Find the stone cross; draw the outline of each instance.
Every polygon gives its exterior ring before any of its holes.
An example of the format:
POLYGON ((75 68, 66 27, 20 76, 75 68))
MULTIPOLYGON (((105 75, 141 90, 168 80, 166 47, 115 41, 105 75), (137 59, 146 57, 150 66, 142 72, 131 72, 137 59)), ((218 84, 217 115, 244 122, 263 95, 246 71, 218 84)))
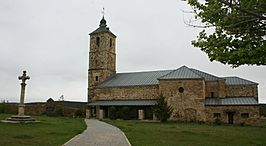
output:
POLYGON ((29 80, 30 78, 30 77, 26 75, 26 71, 23 71, 23 75, 18 77, 19 80, 22 80, 21 87, 20 101, 18 111, 18 115, 19 115, 23 116, 24 114, 24 105, 25 107, 24 103, 25 93, 26 80, 29 80))

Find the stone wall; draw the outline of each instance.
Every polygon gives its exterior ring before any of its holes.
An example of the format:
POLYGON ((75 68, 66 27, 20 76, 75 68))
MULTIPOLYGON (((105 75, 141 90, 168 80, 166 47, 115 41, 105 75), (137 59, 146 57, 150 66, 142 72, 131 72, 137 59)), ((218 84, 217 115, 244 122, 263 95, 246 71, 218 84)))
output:
POLYGON ((133 99, 140 99, 138 100, 145 99, 157 99, 159 94, 158 93, 159 88, 158 85, 152 85, 150 86, 135 86, 123 87, 105 88, 99 88, 95 89, 95 95, 93 99, 94 100, 116 100, 133 99))
POLYGON ((94 92, 97 85, 98 84, 102 82, 112 75, 116 73, 116 56, 115 51, 116 41, 116 37, 112 34, 107 32, 103 32, 101 33, 91 34, 90 39, 90 44, 89 61, 88 82, 88 101, 95 96, 94 92))
POLYGON ((216 119, 218 119, 223 123, 228 123, 228 112, 233 112, 234 114, 234 124, 239 124, 252 125, 256 124, 259 120, 259 106, 206 106, 205 113, 206 111, 206 117, 208 122, 215 122, 216 119), (242 117, 244 116, 240 114, 248 114, 248 117, 242 117), (214 114, 214 113, 219 114, 220 114, 220 117, 216 115, 216 118, 214 114))
POLYGON ((258 97, 258 92, 257 85, 227 85, 226 88, 226 96, 231 97, 238 97, 242 96, 246 97, 244 96, 258 97))
POLYGON ((166 98, 168 103, 169 104, 173 107, 173 111, 172 115, 170 119, 172 120, 191 121, 205 121, 204 105, 205 93, 205 84, 204 80, 160 80, 159 88, 159 92, 163 94, 166 98), (183 91, 182 93, 182 89, 183 87, 183 91))
POLYGON ((218 81, 205 81, 205 96, 208 97, 220 98, 224 98, 226 95, 225 82, 224 80, 220 80, 218 81))

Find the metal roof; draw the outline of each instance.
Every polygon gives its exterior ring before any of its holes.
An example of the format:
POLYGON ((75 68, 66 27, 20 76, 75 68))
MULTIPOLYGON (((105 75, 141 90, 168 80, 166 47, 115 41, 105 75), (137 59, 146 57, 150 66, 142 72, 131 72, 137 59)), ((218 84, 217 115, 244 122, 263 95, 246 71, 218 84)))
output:
POLYGON ((195 73, 199 75, 205 79, 203 80, 210 81, 225 80, 225 79, 212 75, 205 72, 203 72, 199 70, 191 68, 189 69, 191 70, 195 73))
POLYGON ((156 104, 157 102, 157 100, 152 100, 153 99, 149 100, 102 100, 94 101, 90 103, 89 103, 86 105, 93 106, 151 106, 156 104))
POLYGON ((225 80, 226 78, 226 82, 224 82, 228 85, 258 85, 258 83, 253 82, 242 78, 236 77, 224 77, 225 80))
POLYGON ((108 78, 97 86, 97 88, 104 88, 117 87, 136 86, 151 85, 155 85, 159 84, 159 80, 162 79, 203 79, 206 81, 210 81, 225 80, 226 85, 257 85, 257 83, 244 79, 237 77, 218 77, 202 71, 184 66, 181 67, 175 70, 171 70, 151 71, 143 72, 123 73, 118 73, 108 78))
POLYGON ((257 100, 253 97, 229 97, 225 98, 206 98, 205 101, 205 105, 258 105, 258 104, 257 100))
POLYGON ((156 79, 158 78, 172 71, 173 70, 163 70, 161 71, 154 71, 144 72, 126 73, 119 73, 112 76, 97 86, 99 88, 114 87, 131 86, 150 85, 154 85, 159 84, 159 80, 156 79))
POLYGON ((157 79, 163 79, 161 80, 168 79, 203 79, 203 77, 190 70, 188 67, 184 66, 183 66, 179 68, 157 79))

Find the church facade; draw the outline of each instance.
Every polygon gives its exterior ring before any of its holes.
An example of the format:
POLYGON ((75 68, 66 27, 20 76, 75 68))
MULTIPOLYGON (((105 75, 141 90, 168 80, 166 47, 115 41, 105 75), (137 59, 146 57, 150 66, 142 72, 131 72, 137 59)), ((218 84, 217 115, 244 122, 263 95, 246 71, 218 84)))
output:
POLYGON ((122 73, 116 73, 116 37, 109 29, 106 24, 106 20, 103 17, 98 28, 90 34, 89 57, 88 84, 88 104, 87 117, 105 118, 109 118, 109 111, 111 107, 116 107, 120 109, 123 107, 130 107, 131 119, 157 119, 152 112, 152 106, 156 104, 156 99, 161 95, 165 96, 168 104, 174 108, 170 120, 193 121, 215 122, 243 124, 251 124, 256 123, 259 119, 258 88, 258 83, 253 82, 239 77, 220 77, 192 68, 185 66, 172 70, 167 70, 140 72, 122 73))

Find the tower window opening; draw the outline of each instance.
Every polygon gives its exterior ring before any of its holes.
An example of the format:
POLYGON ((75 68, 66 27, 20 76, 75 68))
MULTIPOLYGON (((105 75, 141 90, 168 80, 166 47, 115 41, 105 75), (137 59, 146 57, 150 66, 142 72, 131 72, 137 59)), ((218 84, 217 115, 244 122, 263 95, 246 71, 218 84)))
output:
POLYGON ((211 92, 211 98, 215 97, 214 96, 214 92, 211 92))
POLYGON ((100 44, 100 37, 97 37, 96 40, 96 44, 99 48, 100 44))
POLYGON ((97 76, 96 75, 95 80, 98 81, 99 77, 97 76))
POLYGON ((112 39, 110 37, 110 47, 112 47, 112 39))

